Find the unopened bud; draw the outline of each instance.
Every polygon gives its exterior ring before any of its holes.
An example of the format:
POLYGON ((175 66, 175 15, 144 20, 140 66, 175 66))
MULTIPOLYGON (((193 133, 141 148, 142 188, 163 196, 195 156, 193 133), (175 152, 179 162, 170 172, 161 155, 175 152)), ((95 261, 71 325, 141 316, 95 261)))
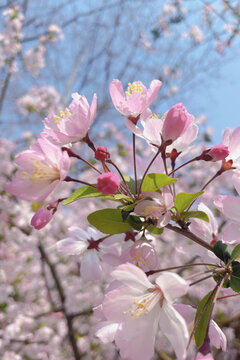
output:
POLYGON ((120 184, 120 180, 118 176, 114 173, 110 172, 108 172, 99 176, 97 180, 97 189, 104 194, 115 194, 120 184))
POLYGON ((107 148, 103 146, 99 146, 95 152, 95 159, 102 161, 104 161, 108 159, 109 159, 109 154, 107 148))
POLYGON ((51 220, 53 216, 53 211, 51 208, 50 210, 47 208, 43 207, 37 211, 31 220, 31 224, 35 229, 39 230, 46 226, 51 220))

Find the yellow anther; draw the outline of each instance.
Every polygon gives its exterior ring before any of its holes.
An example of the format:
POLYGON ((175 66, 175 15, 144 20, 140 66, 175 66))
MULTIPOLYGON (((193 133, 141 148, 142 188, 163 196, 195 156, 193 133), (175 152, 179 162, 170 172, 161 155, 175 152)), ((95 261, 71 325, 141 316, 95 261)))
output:
POLYGON ((59 116, 54 116, 55 122, 55 124, 58 124, 61 119, 59 116))
POLYGON ((36 159, 32 158, 31 164, 34 170, 33 173, 22 172, 22 178, 20 179, 24 180, 28 177, 29 180, 34 183, 34 182, 41 181, 54 181, 59 179, 60 177, 59 169, 48 166, 43 163, 38 159, 36 159))
POLYGON ((127 98, 128 98, 134 94, 141 93, 142 93, 143 89, 141 85, 141 84, 136 83, 130 84, 132 83, 128 83, 128 88, 126 92, 125 91, 127 98))
POLYGON ((69 117, 71 116, 71 113, 68 108, 65 110, 65 113, 68 118, 69 117))
POLYGON ((161 116, 154 113, 149 117, 152 118, 159 118, 161 116))
POLYGON ((23 171, 22 173, 21 180, 25 180, 27 176, 27 172, 23 171))
POLYGON ((54 117, 55 121, 55 124, 58 124, 60 120, 65 118, 66 117, 70 117, 71 115, 71 113, 67 107, 65 111, 65 113, 62 109, 60 112, 60 116, 55 115, 54 117))

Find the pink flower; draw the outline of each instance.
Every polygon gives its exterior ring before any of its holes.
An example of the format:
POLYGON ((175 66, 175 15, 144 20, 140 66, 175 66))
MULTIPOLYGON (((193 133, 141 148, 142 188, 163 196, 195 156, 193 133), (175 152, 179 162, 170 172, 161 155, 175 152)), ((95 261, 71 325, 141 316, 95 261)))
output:
POLYGON ((114 173, 110 172, 108 172, 99 176, 97 180, 97 189, 104 194, 115 194, 118 189, 120 184, 120 180, 118 176, 114 173))
POLYGON ((132 122, 136 124, 138 120, 140 115, 145 111, 156 98, 159 90, 162 84, 160 80, 153 80, 150 85, 150 88, 148 89, 143 85, 141 81, 138 81, 128 84, 128 89, 125 94, 121 83, 118 79, 114 79, 111 83, 109 88, 111 97, 114 105, 117 110, 123 115, 129 118, 132 122))
POLYGON ((41 202, 64 180, 70 167, 70 159, 66 151, 62 152, 59 148, 43 138, 39 137, 37 142, 31 146, 29 150, 24 151, 18 154, 15 158, 15 162, 21 169, 16 174, 16 178, 10 183, 6 185, 6 191, 24 200, 41 202))
POLYGON ((97 148, 95 152, 95 159, 102 161, 104 161, 109 158, 109 154, 107 148, 103 146, 101 146, 97 148))
POLYGON ((225 129, 223 136, 222 143, 227 146, 228 146, 229 152, 229 154, 226 160, 229 161, 229 160, 233 160, 233 166, 239 168, 240 168, 240 126, 239 126, 232 131, 229 129, 225 129))
POLYGON ((212 212, 205 204, 201 203, 198 206, 198 210, 206 213, 209 219, 209 222, 207 222, 197 218, 193 219, 190 225, 190 229, 192 232, 203 240, 207 242, 212 245, 214 245, 218 239, 217 237, 218 233, 218 223, 215 217, 212 212))
POLYGON ((164 189, 161 195, 159 192, 148 191, 141 194, 145 197, 152 198, 152 200, 144 200, 139 203, 135 206, 134 211, 137 215, 145 216, 147 220, 150 218, 157 221, 157 227, 164 227, 170 222, 171 218, 171 214, 170 210, 174 205, 173 198, 170 192, 164 189))
POLYGON ((31 220, 31 224, 35 229, 39 230, 46 226, 51 220, 53 216, 53 209, 50 209, 50 211, 47 207, 43 207, 37 211, 31 220))
MULTIPOLYGON (((149 144, 155 146, 160 147, 162 143, 162 131, 165 117, 165 115, 161 118, 157 115, 152 113, 150 109, 147 109, 140 117, 140 121, 143 127, 143 130, 138 127, 138 126, 128 119, 124 119, 125 124, 131 132, 140 137, 145 139, 149 144)), ((198 126, 192 121, 187 130, 167 147, 167 151, 170 152, 175 149, 179 152, 185 151, 188 146, 196 139, 198 132, 198 126)))
POLYGON ((186 109, 182 104, 183 103, 179 103, 175 105, 169 110, 163 123, 162 133, 162 137, 164 142, 171 141, 173 142, 175 140, 186 132, 191 124, 193 120, 193 116, 188 113, 186 109))
POLYGON ((142 238, 134 243, 133 245, 125 250, 122 255, 121 258, 124 262, 128 262, 132 263, 140 268, 145 272, 158 269, 159 267, 159 259, 158 255, 156 251, 149 241, 148 241, 144 238, 142 238))
POLYGON ((188 287, 187 282, 175 274, 168 272, 163 273, 157 277, 154 285, 149 281, 145 273, 135 265, 127 263, 119 266, 111 273, 112 277, 120 283, 117 288, 116 281, 111 284, 112 287, 105 296, 102 306, 102 316, 105 326, 99 325, 97 335, 106 342, 110 341, 114 338, 117 346, 120 350, 121 357, 131 360, 150 360, 154 354, 154 347, 156 334, 159 327, 171 343, 177 356, 177 359, 182 360, 186 358, 186 348, 189 336, 186 323, 172 305, 174 299, 186 294, 188 287), (110 327, 111 337, 106 329, 106 326, 110 327))
POLYGON ((57 242, 57 250, 64 255, 81 255, 81 263, 80 270, 82 278, 87 281, 100 279, 102 276, 102 267, 100 263, 100 257, 105 256, 105 259, 107 259, 106 255, 110 253, 111 254, 116 254, 116 249, 113 244, 109 244, 106 239, 104 242, 103 239, 104 235, 97 230, 89 227, 86 232, 80 228, 74 226, 69 228, 71 236, 57 242))
POLYGON ((82 96, 75 92, 72 96, 73 100, 69 106, 63 111, 61 111, 59 116, 51 114, 49 117, 44 119, 44 123, 45 127, 42 135, 47 138, 52 142, 57 145, 63 145, 82 140, 87 134, 94 120, 96 115, 97 103, 97 97, 95 93, 92 100, 91 106, 89 106, 88 102, 85 96, 82 96))

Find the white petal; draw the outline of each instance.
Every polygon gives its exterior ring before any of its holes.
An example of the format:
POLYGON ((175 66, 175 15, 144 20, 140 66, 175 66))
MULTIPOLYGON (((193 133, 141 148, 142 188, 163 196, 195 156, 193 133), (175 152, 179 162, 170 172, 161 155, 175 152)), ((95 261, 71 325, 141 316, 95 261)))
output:
POLYGON ((95 335, 105 344, 114 341, 115 336, 118 329, 119 325, 118 323, 114 323, 109 321, 105 321, 98 323, 95 329, 95 335))
POLYGON ((72 236, 74 236, 80 240, 83 240, 88 241, 86 240, 90 238, 90 237, 88 233, 84 230, 78 227, 74 226, 73 226, 69 228, 69 230, 72 234, 72 236))
POLYGON ((187 326, 184 320, 181 316, 171 305, 164 301, 161 311, 159 322, 160 327, 162 331, 171 343, 174 350, 176 354, 178 360, 182 360, 186 359, 186 349, 189 337, 187 326))
POLYGON ((211 320, 209 328, 209 336, 211 344, 213 344, 217 349, 221 349, 220 348, 224 351, 226 351, 227 345, 227 340, 225 335, 216 323, 215 321, 211 320))
POLYGON ((183 296, 187 292, 188 288, 188 283, 178 275, 174 273, 168 272, 164 272, 156 278, 156 282, 163 292, 165 297, 170 301, 172 301, 176 298, 183 296))
POLYGON ((239 222, 238 224, 231 222, 229 222, 224 228, 221 235, 224 242, 229 243, 236 243, 236 242, 240 243, 240 226, 239 222))
POLYGON ((78 240, 73 239, 75 238, 70 237, 65 239, 64 239, 57 242, 56 246, 58 251, 64 255, 79 255, 83 254, 86 250, 88 246, 86 242, 78 240))
POLYGON ((122 324, 122 328, 117 331, 115 339, 116 344, 120 349, 120 353, 122 358, 126 359, 137 360, 149 360, 153 358, 154 352, 155 338, 157 330, 159 318, 160 310, 159 312, 160 307, 158 306, 147 315, 142 315, 138 318, 131 318, 129 315, 122 324))
POLYGON ((89 281, 94 280, 98 280, 101 278, 102 274, 102 267, 101 269, 99 258, 96 250, 90 250, 85 253, 85 254, 81 261, 81 263, 80 272, 83 279, 84 280, 89 281))
POLYGON ((111 273, 112 277, 118 280, 122 283, 130 288, 136 290, 134 291, 139 291, 139 293, 145 292, 147 288, 153 287, 152 283, 149 281, 146 275, 141 269, 134 265, 129 263, 127 263, 119 266, 111 273))

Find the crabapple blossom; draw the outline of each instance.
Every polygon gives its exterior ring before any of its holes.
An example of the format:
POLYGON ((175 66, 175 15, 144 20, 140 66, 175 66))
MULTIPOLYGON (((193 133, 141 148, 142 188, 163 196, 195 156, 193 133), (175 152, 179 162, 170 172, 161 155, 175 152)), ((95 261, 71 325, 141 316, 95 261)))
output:
POLYGON ((140 238, 142 239, 137 240, 134 244, 125 250, 121 256, 122 261, 132 263, 140 268, 145 272, 158 269, 159 265, 159 258, 157 253, 153 245, 148 241, 144 238, 140 238))
POLYGON ((118 189, 120 185, 120 180, 116 173, 108 172, 99 176, 97 180, 97 184, 96 186, 98 190, 104 194, 115 194, 118 189))
POLYGON ((128 84, 128 89, 125 94, 121 83, 118 79, 114 79, 111 83, 109 89, 112 100, 115 107, 121 114, 125 116, 136 125, 140 115, 145 111, 156 98, 159 90, 162 84, 160 80, 153 80, 150 85, 149 89, 146 88, 141 81, 137 81, 128 84))
POLYGON ((71 95, 73 99, 70 105, 64 111, 60 111, 60 116, 51 114, 46 118, 44 119, 44 123, 45 127, 42 135, 52 142, 57 145, 63 145, 82 140, 86 137, 89 130, 94 121, 96 115, 97 105, 97 95, 94 93, 91 105, 90 107, 85 96, 79 95, 77 92, 71 95))
POLYGON ((82 278, 87 281, 100 279, 102 276, 102 268, 99 257, 104 255, 105 261, 107 258, 107 254, 113 254, 117 255, 117 251, 115 247, 106 240, 104 242, 104 239, 106 236, 95 229, 89 227, 86 231, 80 228, 74 226, 69 228, 70 233, 71 231, 71 236, 57 242, 57 248, 58 252, 68 256, 71 255, 81 255, 81 265, 80 270, 82 278))
POLYGON ((15 163, 22 169, 17 171, 15 179, 5 187, 8 192, 24 200, 41 202, 64 180, 70 167, 70 159, 66 151, 63 151, 51 143, 46 139, 39 137, 37 142, 31 146, 29 150, 26 150, 18 154, 15 158, 15 163))
POLYGON ((222 141, 223 145, 224 145, 228 146, 229 152, 229 154, 227 158, 226 159, 227 161, 232 160, 233 162, 233 166, 240 168, 240 126, 231 131, 230 129, 225 129, 224 134, 223 132, 223 137, 222 141))
MULTIPOLYGON (((143 130, 126 118, 124 121, 129 130, 139 137, 143 138, 151 145, 159 147, 162 145, 162 132, 165 115, 161 118, 157 115, 153 114, 149 109, 143 113, 140 117, 140 121, 143 127, 143 130)), ((196 123, 192 122, 186 132, 185 132, 174 141, 167 146, 167 152, 171 152, 174 148, 179 152, 185 151, 190 144, 196 139, 198 132, 198 127, 196 123)))
POLYGON ((145 192, 141 194, 143 196, 143 200, 136 205, 134 209, 134 212, 139 215, 144 216, 148 219, 156 220, 157 224, 157 227, 164 227, 170 222, 171 218, 171 214, 170 210, 174 205, 172 194, 167 190, 164 189, 161 194, 157 192, 149 191, 145 192), (153 200, 145 200, 145 198, 150 198, 153 200))
POLYGON ((114 339, 117 346, 120 350, 121 356, 130 360, 150 360, 154 353, 154 346, 156 334, 159 326, 163 333, 172 344, 178 360, 186 358, 186 348, 189 336, 186 324, 184 320, 174 308, 172 304, 175 299, 186 294, 188 287, 187 282, 177 275, 169 272, 164 272, 155 279, 155 284, 151 283, 143 271, 139 268, 132 264, 127 263, 117 267, 112 273, 112 278, 118 281, 120 285, 116 285, 110 290, 106 294, 102 304, 102 311, 105 319, 105 325, 111 325, 111 336, 108 336, 108 332, 103 326, 97 334, 102 339, 103 337, 107 341, 114 339))
POLYGON ((193 121, 193 116, 188 113, 186 109, 183 105, 182 103, 177 103, 179 104, 174 105, 167 113, 166 117, 163 123, 162 132, 162 138, 164 142, 170 141, 172 142, 185 133, 188 129, 193 121))

